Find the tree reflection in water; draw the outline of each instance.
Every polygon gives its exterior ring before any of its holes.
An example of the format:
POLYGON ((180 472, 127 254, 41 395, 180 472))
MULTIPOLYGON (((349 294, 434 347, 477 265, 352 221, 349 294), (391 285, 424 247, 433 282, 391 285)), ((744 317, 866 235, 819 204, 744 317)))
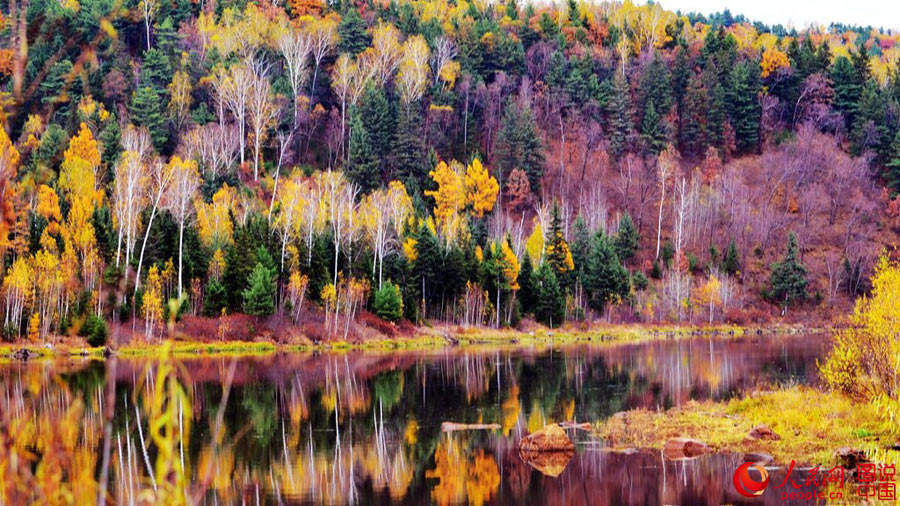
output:
POLYGON ((815 376, 815 360, 822 355, 824 336, 722 340, 702 339, 600 347, 581 345, 555 349, 452 349, 428 352, 319 354, 281 354, 261 357, 184 359, 170 362, 118 359, 115 367, 103 362, 72 360, 0 364, 0 469, 7 476, 0 491, 0 503, 97 503, 104 450, 104 413, 111 413, 106 494, 109 504, 140 504, 158 500, 165 491, 170 503, 228 504, 259 503, 384 504, 647 504, 740 502, 729 484, 739 456, 714 455, 686 462, 664 462, 658 453, 611 454, 581 432, 575 455, 528 464, 516 452, 517 439, 546 423, 565 420, 598 421, 629 407, 664 408, 698 398, 724 399, 756 386, 777 383, 809 383, 815 376), (498 431, 439 432, 442 421, 501 424, 498 431), (104 403, 111 388, 116 392, 111 410, 104 403), (179 402, 168 398, 182 388, 185 395, 179 402))

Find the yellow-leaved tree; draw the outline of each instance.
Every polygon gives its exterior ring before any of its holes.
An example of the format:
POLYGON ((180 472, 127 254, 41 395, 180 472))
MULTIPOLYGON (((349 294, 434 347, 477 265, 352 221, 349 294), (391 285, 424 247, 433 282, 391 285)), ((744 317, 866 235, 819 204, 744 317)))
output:
POLYGON ((2 258, 9 244, 9 231, 15 224, 15 216, 13 207, 11 187, 16 175, 20 160, 20 154, 12 144, 5 130, 0 127, 0 264, 2 264, 2 258))
POLYGON ((499 251, 495 249, 494 253, 499 260, 500 266, 500 270, 507 288, 512 291, 519 290, 518 278, 520 267, 518 258, 509 245, 508 240, 504 239, 499 244, 499 251))
POLYGON ((872 277, 872 291, 870 295, 859 298, 850 319, 851 327, 837 335, 832 351, 822 368, 825 378, 832 387, 851 393, 874 397, 885 395, 897 402, 900 389, 900 320, 897 316, 897 309, 900 305, 900 262, 890 260, 883 254, 875 268, 875 273, 872 277))
POLYGON ((790 62, 786 54, 775 47, 769 47, 763 52, 761 64, 761 77, 766 78, 776 73, 780 70, 790 68, 790 62))
POLYGON ((102 202, 103 192, 96 187, 96 177, 100 162, 100 155, 97 142, 86 125, 82 123, 78 134, 72 138, 64 155, 59 177, 58 185, 69 204, 69 211, 61 232, 67 247, 77 253, 76 260, 80 268, 82 281, 86 290, 92 290, 96 279, 98 255, 96 249, 95 233, 91 218, 96 207, 102 202))
POLYGON ((237 196, 234 188, 226 184, 216 191, 209 203, 204 202, 201 197, 194 201, 198 231, 202 242, 213 250, 222 249, 232 243, 233 227, 232 221, 229 216, 229 212, 237 208, 237 196))
POLYGON ((544 248, 544 235, 542 227, 539 221, 535 218, 533 231, 526 241, 525 249, 530 258, 532 264, 536 266, 541 264, 544 248))
POLYGON ((694 289, 693 300, 694 304, 700 308, 708 310, 709 314, 709 324, 713 323, 715 309, 722 304, 721 289, 721 283, 716 275, 710 274, 707 281, 694 289))
POLYGON ((490 175, 487 169, 483 165, 477 157, 467 168, 465 176, 466 196, 466 204, 472 206, 473 214, 478 218, 483 217, 484 213, 492 210, 496 201, 499 190, 499 185, 496 179, 490 175))
POLYGON ((465 180, 461 175, 461 165, 456 162, 449 164, 441 160, 434 170, 430 171, 429 175, 438 186, 438 190, 429 190, 424 192, 426 196, 434 197, 435 203, 433 212, 443 238, 448 241, 452 238, 459 224, 459 210, 465 206, 466 198, 465 180))
POLYGON ((829 385, 834 389, 872 401, 884 415, 887 426, 900 434, 900 351, 900 320, 896 311, 900 304, 900 262, 889 260, 886 254, 878 260, 872 280, 872 294, 858 299, 850 320, 851 326, 836 336, 833 348, 824 364, 820 365, 821 372, 829 385))
POLYGON ((144 315, 146 336, 149 338, 153 336, 155 327, 162 320, 163 310, 162 280, 156 265, 152 265, 149 270, 147 278, 146 288, 143 295, 141 310, 144 315))
POLYGON ((18 329, 27 306, 31 305, 31 301, 34 283, 34 274, 31 263, 24 257, 19 256, 13 264, 2 281, 2 291, 5 295, 6 307, 6 319, 5 324, 11 324, 18 329))

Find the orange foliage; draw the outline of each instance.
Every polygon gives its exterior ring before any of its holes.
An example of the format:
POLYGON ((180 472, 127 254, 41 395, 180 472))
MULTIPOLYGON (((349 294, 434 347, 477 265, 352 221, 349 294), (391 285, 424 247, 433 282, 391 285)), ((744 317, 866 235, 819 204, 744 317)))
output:
POLYGON ((305 16, 312 16, 316 17, 320 16, 322 11, 324 8, 324 4, 318 0, 289 0, 289 4, 293 17, 298 18, 305 16))
POLYGON ((15 178, 20 161, 20 154, 12 144, 5 130, 0 127, 0 255, 8 246, 8 237, 10 229, 15 225, 15 217, 12 200, 12 193, 10 184, 15 178))

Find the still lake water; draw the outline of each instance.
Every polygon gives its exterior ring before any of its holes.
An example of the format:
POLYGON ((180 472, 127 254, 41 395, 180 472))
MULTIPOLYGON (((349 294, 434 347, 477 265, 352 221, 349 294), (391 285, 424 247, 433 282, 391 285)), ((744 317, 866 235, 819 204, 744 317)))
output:
MULTIPOLYGON (((612 453, 584 432, 570 433, 577 445, 574 457, 560 463, 558 476, 546 475, 520 458, 516 449, 519 438, 551 421, 573 420, 595 422, 630 408, 664 409, 694 399, 727 399, 754 387, 817 382, 816 360, 824 355, 828 341, 826 334, 726 339, 701 338, 618 345, 583 344, 540 348, 449 348, 444 350, 401 352, 296 353, 240 358, 221 357, 177 360, 174 368, 192 403, 178 417, 189 417, 190 429, 176 449, 190 480, 188 489, 197 504, 528 504, 594 505, 615 504, 786 504, 773 493, 750 502, 735 493, 730 479, 742 456, 719 454, 689 461, 667 461, 657 452, 612 453), (500 430, 441 433, 444 422, 500 424, 500 430), (215 416, 224 402, 223 417, 215 416)), ((158 455, 149 435, 147 412, 158 369, 153 361, 124 359, 106 362, 70 359, 53 362, 14 362, 0 365, 0 411, 25 435, 28 416, 37 425, 59 423, 74 403, 84 400, 81 427, 74 444, 89 466, 101 469, 104 399, 115 398, 109 461, 109 502, 117 504, 136 504, 142 490, 150 490, 149 472, 158 455), (114 394, 107 379, 115 377, 114 394), (141 413, 140 431, 134 420, 141 413)), ((778 484, 784 475, 775 470, 771 479, 778 484)))

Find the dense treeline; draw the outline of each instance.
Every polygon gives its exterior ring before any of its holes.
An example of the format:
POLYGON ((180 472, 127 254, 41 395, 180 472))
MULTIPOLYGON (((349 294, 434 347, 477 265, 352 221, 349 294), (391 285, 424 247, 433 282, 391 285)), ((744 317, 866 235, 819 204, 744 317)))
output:
POLYGON ((624 320, 735 321, 766 317, 767 311, 745 307, 831 306, 865 290, 864 282, 881 245, 894 242, 900 205, 900 88, 898 36, 875 30, 835 26, 798 33, 724 14, 682 16, 652 4, 569 2, 550 6, 433 1, 351 3, 292 0, 286 3, 76 0, 26 0, 3 12, 0 57, 4 131, 0 136, 0 245, 5 338, 79 331, 102 342, 107 320, 138 323, 152 337, 164 322, 186 312, 211 316, 239 312, 303 324, 313 304, 322 310, 327 332, 350 334, 358 311, 370 310, 389 320, 430 318, 467 324, 515 325, 526 314, 550 326, 597 316, 624 320))

